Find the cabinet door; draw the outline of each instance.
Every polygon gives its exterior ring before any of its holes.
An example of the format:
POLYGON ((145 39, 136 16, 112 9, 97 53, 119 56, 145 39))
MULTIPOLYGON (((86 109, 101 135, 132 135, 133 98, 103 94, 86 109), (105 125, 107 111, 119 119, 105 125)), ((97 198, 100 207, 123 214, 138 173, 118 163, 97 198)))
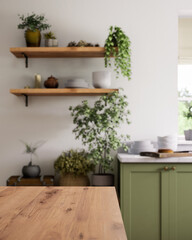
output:
POLYGON ((129 240, 138 240, 142 239, 151 240, 155 240, 168 239, 169 233, 169 229, 167 228, 169 211, 168 212, 169 204, 168 202, 169 198, 169 187, 167 184, 169 177, 169 171, 164 170, 165 164, 121 164, 120 169, 120 185, 121 209, 124 222, 127 234, 129 240), (161 213, 162 207, 165 210, 163 215, 161 213), (164 228, 161 228, 163 224, 164 228))
POLYGON ((171 218, 173 219, 172 224, 172 230, 173 240, 191 240, 192 238, 192 164, 173 164, 173 166, 177 169, 170 171, 170 175, 171 187, 173 189, 174 193, 172 197, 172 201, 171 218))

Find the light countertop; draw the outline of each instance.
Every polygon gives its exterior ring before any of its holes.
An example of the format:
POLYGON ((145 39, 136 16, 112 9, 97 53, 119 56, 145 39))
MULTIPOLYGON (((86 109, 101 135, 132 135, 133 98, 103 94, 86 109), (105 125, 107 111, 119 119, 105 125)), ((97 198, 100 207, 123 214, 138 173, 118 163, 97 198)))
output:
POLYGON ((121 153, 117 154, 117 156, 118 160, 122 163, 192 163, 192 157, 180 157, 162 158, 158 158, 146 157, 138 155, 129 154, 125 153, 121 153))

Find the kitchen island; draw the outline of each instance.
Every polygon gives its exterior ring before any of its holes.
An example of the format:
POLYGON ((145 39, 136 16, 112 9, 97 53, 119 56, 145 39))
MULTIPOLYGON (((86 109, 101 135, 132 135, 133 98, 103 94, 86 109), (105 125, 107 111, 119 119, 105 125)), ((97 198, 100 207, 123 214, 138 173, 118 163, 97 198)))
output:
POLYGON ((150 240, 192 240, 192 230, 191 226, 192 216, 192 157, 163 158, 163 159, 158 158, 144 157, 136 155, 121 153, 118 156, 120 167, 120 201, 121 209, 127 235, 129 240, 145 239, 150 240))
POLYGON ((94 240, 127 240, 116 194, 114 187, 0 187, 0 239, 5 240, 94 240))

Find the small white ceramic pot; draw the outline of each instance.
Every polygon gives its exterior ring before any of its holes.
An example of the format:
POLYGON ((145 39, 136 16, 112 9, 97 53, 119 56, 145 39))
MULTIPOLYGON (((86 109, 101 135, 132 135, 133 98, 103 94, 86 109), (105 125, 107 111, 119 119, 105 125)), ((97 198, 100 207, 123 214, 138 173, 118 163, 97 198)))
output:
POLYGON ((107 71, 96 71, 98 72, 93 72, 92 75, 93 86, 96 88, 109 88, 111 85, 111 72, 107 71))
POLYGON ((58 40, 56 39, 52 39, 52 47, 58 47, 58 40))
POLYGON ((53 45, 53 39, 45 39, 45 47, 52 47, 53 45))

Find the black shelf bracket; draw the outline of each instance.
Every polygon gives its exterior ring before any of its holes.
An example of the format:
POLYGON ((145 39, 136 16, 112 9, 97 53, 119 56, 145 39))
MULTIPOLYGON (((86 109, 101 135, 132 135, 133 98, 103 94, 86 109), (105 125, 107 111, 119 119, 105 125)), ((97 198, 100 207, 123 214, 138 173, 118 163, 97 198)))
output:
POLYGON ((22 53, 25 58, 25 67, 28 68, 28 56, 24 53, 22 53))
POLYGON ((25 106, 28 107, 28 95, 24 94, 22 94, 25 98, 25 106))

